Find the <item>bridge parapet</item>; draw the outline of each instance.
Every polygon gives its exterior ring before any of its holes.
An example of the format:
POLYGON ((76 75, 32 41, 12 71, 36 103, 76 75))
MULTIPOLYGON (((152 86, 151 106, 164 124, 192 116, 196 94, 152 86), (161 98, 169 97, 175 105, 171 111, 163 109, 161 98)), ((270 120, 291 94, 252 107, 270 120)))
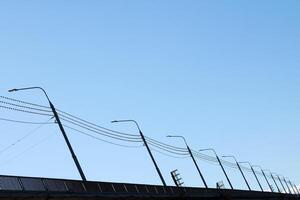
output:
POLYGON ((32 199, 36 197, 48 199, 50 198, 57 199, 76 199, 80 198, 91 199, 98 199, 121 198, 125 199, 132 198, 143 199, 147 198, 160 199, 176 198, 205 199, 251 199, 255 200, 268 199, 299 199, 298 195, 267 192, 249 191, 240 190, 218 189, 211 189, 191 187, 181 187, 169 186, 165 187, 157 185, 136 184, 124 183, 101 182, 89 181, 82 182, 84 181, 61 179, 43 178, 31 177, 9 176, 0 176, 0 198, 28 198, 32 199))

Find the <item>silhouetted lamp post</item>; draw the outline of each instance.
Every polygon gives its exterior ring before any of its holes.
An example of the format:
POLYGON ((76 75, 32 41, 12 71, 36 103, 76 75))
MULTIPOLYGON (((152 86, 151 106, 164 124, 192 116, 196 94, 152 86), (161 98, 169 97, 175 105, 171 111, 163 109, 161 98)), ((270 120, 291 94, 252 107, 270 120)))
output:
POLYGON ((239 171, 240 171, 243 178, 250 192, 251 190, 250 186, 240 166, 236 158, 235 157, 235 156, 230 155, 228 156, 221 156, 224 158, 229 158, 229 157, 234 159, 236 163, 236 164, 238 167, 239 171))
POLYGON ((251 168, 251 172, 252 171, 259 186, 262 192, 264 192, 264 191, 260 182, 257 176, 253 167, 250 162, 246 161, 244 162, 239 162, 240 164, 244 163, 249 164, 250 168, 251 168))
POLYGON ((255 166, 260 168, 263 175, 269 187, 271 192, 273 192, 273 187, 272 189, 271 185, 268 180, 264 171, 261 167, 257 165, 258 166, 255 166))
POLYGON ((211 148, 207 148, 209 149, 203 149, 199 150, 200 152, 203 151, 210 151, 214 152, 214 153, 221 168, 229 184, 232 190, 233 188, 233 187, 229 178, 221 162, 221 161, 218 156, 215 150, 211 148))
POLYGON ((283 180, 285 183, 290 194, 292 193, 289 186, 288 185, 286 180, 284 176, 282 176, 283 180))
POLYGON ((74 161, 80 175, 83 181, 86 181, 86 178, 81 167, 79 162, 71 145, 65 131, 58 115, 56 110, 54 106, 50 100, 45 90, 41 87, 27 87, 25 88, 12 89, 8 91, 10 92, 14 92, 24 90, 28 90, 37 89, 42 90, 45 95, 47 99, 51 109, 53 113, 57 123, 61 131, 67 145, 74 161))
POLYGON ((296 193, 296 192, 290 180, 288 180, 288 182, 290 185, 294 193, 295 195, 296 193))
POLYGON ((285 193, 287 193, 287 192, 278 174, 276 174, 277 178, 279 181, 285 193))
POLYGON ((276 188, 277 187, 279 194, 281 192, 278 186, 272 173, 270 170, 264 170, 267 171, 270 173, 272 179, 275 184, 276 188))
POLYGON ((196 161, 191 150, 188 145, 185 138, 183 136, 171 135, 166 136, 169 137, 174 137, 181 138, 183 139, 187 149, 193 161, 194 165, 195 165, 198 172, 200 176, 202 181, 206 188, 208 188, 208 187, 204 178, 196 161))
POLYGON ((160 170, 153 156, 151 151, 145 138, 144 135, 141 130, 138 124, 135 120, 115 120, 110 122, 114 123, 131 122, 135 124, 137 126, 139 133, 146 148, 156 169, 157 172, 162 182, 163 186, 167 186, 160 170))

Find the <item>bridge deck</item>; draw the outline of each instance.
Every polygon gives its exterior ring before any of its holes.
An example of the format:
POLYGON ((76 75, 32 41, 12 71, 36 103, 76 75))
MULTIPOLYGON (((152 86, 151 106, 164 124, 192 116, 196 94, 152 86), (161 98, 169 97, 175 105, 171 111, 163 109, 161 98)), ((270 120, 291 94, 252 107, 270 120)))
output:
POLYGON ((299 199, 298 195, 265 192, 237 190, 219 189, 210 189, 190 187, 184 187, 180 188, 172 186, 165 187, 157 185, 134 184, 124 183, 99 182, 89 181, 86 182, 75 180, 55 179, 47 178, 25 177, 13 176, 0 176, 0 198, 5 199, 83 199, 81 198, 88 199, 177 199, 181 198, 190 199, 257 199, 299 199))

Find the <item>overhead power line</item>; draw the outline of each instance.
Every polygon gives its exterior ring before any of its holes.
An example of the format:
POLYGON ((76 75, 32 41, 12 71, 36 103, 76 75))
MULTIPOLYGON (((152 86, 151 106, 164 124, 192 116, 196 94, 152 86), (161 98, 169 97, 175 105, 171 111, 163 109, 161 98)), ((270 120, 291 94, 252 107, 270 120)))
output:
POLYGON ((24 110, 25 109, 20 109, 7 106, 4 106, 0 105, 0 109, 1 108, 9 110, 21 112, 31 114, 46 116, 53 116, 50 114, 37 112, 24 110))
POLYGON ((38 122, 28 121, 16 120, 5 118, 0 118, 1 121, 4 121, 16 123, 29 124, 34 124, 32 125, 41 124, 52 124, 55 122, 38 122))
POLYGON ((86 126, 75 122, 71 120, 66 119, 63 117, 59 117, 64 121, 70 123, 84 129, 97 134, 108 137, 118 140, 130 142, 142 142, 141 138, 127 138, 119 136, 111 135, 113 134, 106 133, 102 131, 96 130, 92 128, 86 126))
POLYGON ((120 135, 123 135, 135 137, 140 137, 139 135, 135 134, 130 134, 122 132, 117 131, 103 127, 104 126, 100 126, 94 123, 92 123, 88 121, 73 115, 61 110, 57 109, 57 110, 59 114, 60 115, 68 119, 74 118, 73 119, 74 121, 86 124, 97 127, 98 128, 102 129, 106 131, 112 132, 120 135))
POLYGON ((50 107, 37 104, 24 101, 15 99, 13 98, 6 97, 4 96, 0 96, 0 98, 16 102, 23 104, 25 104, 38 107, 42 108, 46 108, 50 109, 50 107))
POLYGON ((1 104, 3 104, 7 105, 21 108, 26 109, 34 110, 42 112, 53 112, 49 109, 46 109, 48 110, 44 109, 37 108, 26 106, 25 106, 13 103, 2 101, 0 101, 1 104))
POLYGON ((4 153, 5 152, 13 147, 27 138, 35 133, 41 128, 45 125, 49 123, 48 122, 53 118, 50 118, 50 119, 45 122, 46 123, 41 124, 37 127, 27 133, 15 141, 8 145, 2 149, 0 149, 0 154, 4 153))
POLYGON ((130 148, 138 148, 144 146, 142 145, 134 145, 136 146, 130 145, 125 145, 116 143, 102 139, 93 135, 89 134, 85 132, 69 126, 64 124, 63 125, 63 126, 69 129, 77 132, 84 135, 97 140, 107 143, 118 146, 130 148))

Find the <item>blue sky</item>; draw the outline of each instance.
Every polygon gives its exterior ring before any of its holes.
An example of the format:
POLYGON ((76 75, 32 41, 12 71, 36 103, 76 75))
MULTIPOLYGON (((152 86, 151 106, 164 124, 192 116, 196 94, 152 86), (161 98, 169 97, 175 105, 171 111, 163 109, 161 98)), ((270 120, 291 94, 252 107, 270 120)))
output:
MULTIPOLYGON (((109 128, 132 133, 137 133, 135 127, 129 124, 109 124, 112 119, 136 119, 147 136, 182 147, 182 142, 164 137, 169 134, 184 135, 195 150, 210 147, 214 148, 221 154, 234 154, 239 160, 248 160, 291 178, 296 183, 300 182, 298 155, 300 151, 298 147, 300 139, 299 114, 300 54, 299 1, 154 1, 0 1, 0 37, 1 95, 22 99, 46 105, 45 97, 38 91, 26 91, 14 94, 8 94, 7 89, 26 86, 42 86, 47 90, 54 104, 59 108, 109 128)), ((134 149, 124 149, 96 141, 68 130, 68 134, 88 179, 106 181, 160 183, 150 160, 144 148, 134 149)), ((0 155, 0 174, 6 174, 71 178, 79 178, 59 131, 55 125, 48 125, 41 128, 36 134, 0 155), (27 151, 25 150, 36 143, 40 144, 27 151)), ((168 184, 173 184, 169 172, 177 167, 182 175, 186 185, 202 186, 190 159, 171 159, 155 153, 157 159, 168 184)), ((0 122, 1 140, 0 148, 4 147, 36 127, 0 122)), ((225 180, 218 167, 199 160, 199 164, 210 186, 214 186, 216 181, 225 180)), ((240 175, 235 171, 229 171, 235 187, 245 188, 240 175)), ((22 119, 23 114, 3 112, 0 116, 22 119)), ((251 184, 255 185, 253 178, 248 174, 251 184)))

